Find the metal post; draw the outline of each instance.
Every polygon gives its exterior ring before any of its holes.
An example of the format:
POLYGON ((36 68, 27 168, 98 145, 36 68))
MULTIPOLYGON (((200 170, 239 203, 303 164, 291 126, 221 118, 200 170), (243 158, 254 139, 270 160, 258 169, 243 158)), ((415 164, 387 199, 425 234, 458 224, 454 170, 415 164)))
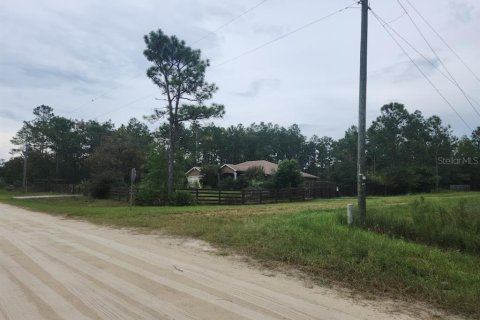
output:
POLYGON ((360 223, 364 226, 366 217, 366 155, 365 151, 366 129, 366 103, 367 81, 367 48, 368 26, 368 0, 361 0, 362 9, 361 20, 361 36, 360 59, 360 74, 359 97, 359 108, 358 131, 357 177, 357 195, 360 223))

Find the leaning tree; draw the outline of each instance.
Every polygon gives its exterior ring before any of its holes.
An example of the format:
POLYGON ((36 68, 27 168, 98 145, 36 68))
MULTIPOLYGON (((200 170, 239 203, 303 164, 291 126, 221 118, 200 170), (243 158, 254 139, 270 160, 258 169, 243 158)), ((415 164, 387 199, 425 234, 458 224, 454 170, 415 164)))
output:
POLYGON ((209 106, 205 105, 205 101, 211 99, 213 95, 218 89, 216 85, 205 81, 205 72, 209 64, 209 60, 202 60, 200 50, 195 50, 189 47, 175 36, 165 35, 160 28, 157 32, 153 31, 144 37, 147 48, 143 51, 146 57, 152 64, 147 71, 147 75, 160 89, 166 103, 162 108, 155 109, 151 118, 155 120, 164 118, 167 122, 169 129, 168 177, 167 188, 169 194, 173 192, 174 186, 174 172, 176 149, 178 141, 177 136, 181 123, 214 117, 221 117, 225 114, 223 105, 213 104, 209 106))

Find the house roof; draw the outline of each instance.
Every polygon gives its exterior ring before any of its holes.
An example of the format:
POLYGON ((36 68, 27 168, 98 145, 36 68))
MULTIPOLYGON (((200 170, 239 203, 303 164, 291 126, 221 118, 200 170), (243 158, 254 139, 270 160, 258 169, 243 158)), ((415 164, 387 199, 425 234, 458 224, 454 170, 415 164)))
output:
POLYGON ((193 167, 184 174, 187 175, 191 172, 195 170, 198 170, 196 171, 201 172, 201 168, 199 167, 193 166, 195 167, 193 167))
POLYGON ((268 175, 272 175, 277 170, 278 166, 277 164, 272 163, 265 160, 257 160, 255 161, 249 161, 237 164, 224 164, 221 168, 225 167, 226 166, 238 172, 244 172, 251 168, 253 168, 258 167, 263 169, 264 174, 268 175))
MULTIPOLYGON (((258 167, 262 168, 265 175, 273 175, 278 168, 278 164, 273 163, 265 160, 257 160, 253 161, 247 161, 242 163, 236 164, 225 164, 220 167, 222 168, 226 166, 237 172, 244 172, 251 168, 258 167)), ((303 172, 301 172, 302 176, 305 178, 317 179, 320 178, 314 175, 303 172)))

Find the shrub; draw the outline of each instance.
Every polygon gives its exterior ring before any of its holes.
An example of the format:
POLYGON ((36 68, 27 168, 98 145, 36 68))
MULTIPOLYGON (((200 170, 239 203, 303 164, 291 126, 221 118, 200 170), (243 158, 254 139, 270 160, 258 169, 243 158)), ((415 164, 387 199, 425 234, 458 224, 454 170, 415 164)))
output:
POLYGON ((21 189, 23 185, 21 180, 15 180, 13 184, 14 189, 17 190, 21 189))
POLYGON ((295 188, 303 186, 303 179, 298 162, 295 160, 284 160, 279 163, 278 168, 273 177, 275 188, 295 188))
POLYGON ((187 191, 177 191, 168 196, 166 190, 162 189, 155 188, 154 186, 147 184, 142 184, 139 189, 135 196, 135 204, 142 206, 163 205, 182 206, 186 206, 194 204, 194 197, 187 191))
POLYGON ((113 186, 122 185, 121 181, 108 172, 97 176, 90 181, 90 195, 95 198, 99 198, 102 199, 107 198, 110 191, 113 186))
POLYGON ((477 199, 447 200, 438 201, 426 200, 421 197, 406 205, 402 205, 386 207, 374 207, 369 209, 366 223, 368 228, 374 231, 387 234, 393 237, 398 237, 441 247, 455 249, 475 254, 480 254, 480 201, 477 199))
POLYGON ((186 206, 194 204, 194 199, 191 193, 187 191, 176 191, 169 197, 170 203, 171 205, 180 206, 186 206))
POLYGON ((165 204, 166 195, 165 197, 165 191, 156 187, 155 187, 150 184, 141 184, 135 196, 135 204, 143 206, 157 205, 165 204))
POLYGON ((77 188, 77 192, 82 194, 86 196, 89 196, 92 188, 92 184, 90 180, 83 180, 78 184, 77 188))
POLYGON ((202 178, 201 176, 201 183, 203 187, 217 188, 218 186, 219 174, 219 169, 220 169, 218 165, 205 165, 201 167, 202 178))

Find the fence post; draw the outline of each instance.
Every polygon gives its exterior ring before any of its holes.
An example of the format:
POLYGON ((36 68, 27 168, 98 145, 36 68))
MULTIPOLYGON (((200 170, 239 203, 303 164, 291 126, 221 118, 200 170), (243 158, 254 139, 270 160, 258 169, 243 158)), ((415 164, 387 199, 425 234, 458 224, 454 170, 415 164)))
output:
POLYGON ((246 190, 242 189, 242 204, 245 204, 245 191, 246 190))
POLYGON ((199 194, 199 190, 197 187, 195 194, 197 204, 198 202, 199 194))
POLYGON ((352 204, 348 204, 347 207, 347 223, 348 225, 352 225, 353 221, 353 206, 352 204))
POLYGON ((219 189, 218 200, 219 204, 221 204, 221 189, 219 189))
POLYGON ((260 194, 260 204, 262 204, 263 200, 263 190, 259 190, 260 194))
POLYGON ((306 190, 307 189, 303 188, 303 201, 306 201, 306 190))

